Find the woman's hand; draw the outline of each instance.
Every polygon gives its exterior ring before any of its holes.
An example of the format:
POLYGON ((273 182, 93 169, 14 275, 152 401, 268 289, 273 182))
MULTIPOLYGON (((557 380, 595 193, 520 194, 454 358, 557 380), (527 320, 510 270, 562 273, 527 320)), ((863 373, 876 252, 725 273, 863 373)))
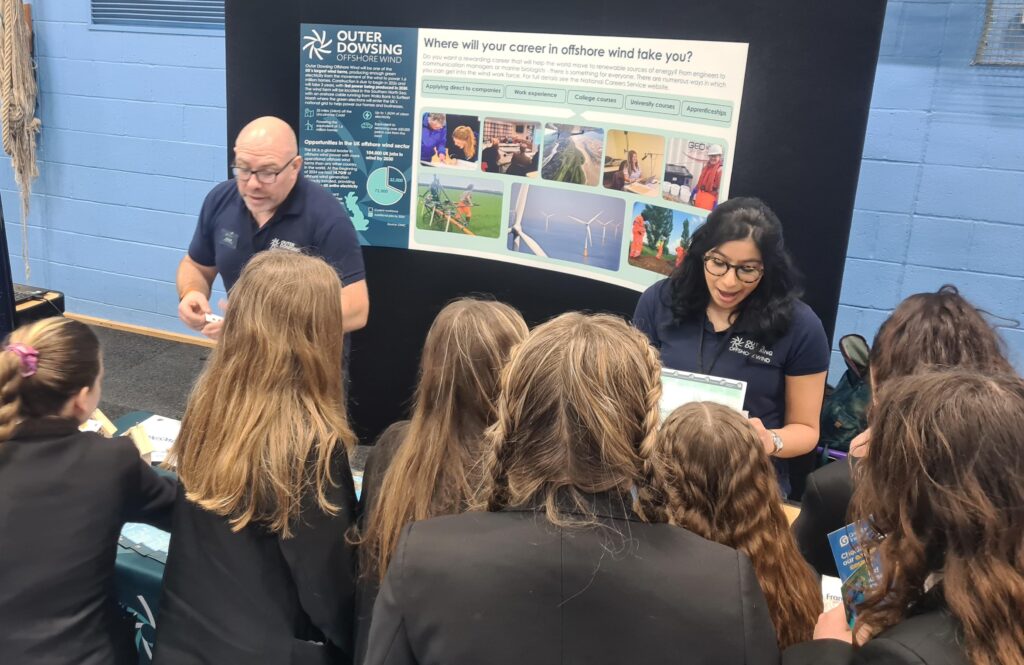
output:
POLYGON ((771 457, 776 451, 775 444, 770 432, 765 428, 761 419, 756 417, 753 417, 748 420, 757 433, 766 453, 771 457))
POLYGON ((849 454, 857 459, 863 457, 868 454, 870 439, 870 427, 856 436, 852 439, 849 448, 849 454))
POLYGON ((840 604, 832 609, 819 615, 817 623, 814 630, 813 639, 836 639, 852 644, 853 636, 847 621, 844 606, 840 604))

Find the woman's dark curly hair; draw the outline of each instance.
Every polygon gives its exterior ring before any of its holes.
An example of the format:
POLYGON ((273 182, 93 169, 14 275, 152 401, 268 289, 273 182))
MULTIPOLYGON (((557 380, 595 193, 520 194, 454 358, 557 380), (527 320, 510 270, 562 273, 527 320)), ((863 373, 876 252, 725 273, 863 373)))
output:
POLYGON ((790 322, 793 304, 802 295, 799 272, 785 249, 781 223, 773 211, 759 198, 740 197, 725 201, 711 212, 706 221, 693 235, 687 257, 670 278, 671 306, 676 324, 704 315, 710 298, 704 273, 704 254, 728 242, 751 238, 761 252, 764 274, 756 288, 737 308, 733 329, 770 344, 786 333, 790 322))

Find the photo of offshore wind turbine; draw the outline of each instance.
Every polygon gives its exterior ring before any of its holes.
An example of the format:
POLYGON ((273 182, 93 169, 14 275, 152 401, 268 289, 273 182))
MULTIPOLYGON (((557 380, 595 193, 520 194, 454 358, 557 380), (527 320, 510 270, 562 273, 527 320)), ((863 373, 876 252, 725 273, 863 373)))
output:
POLYGON ((523 185, 516 196, 516 203, 512 213, 514 221, 510 224, 509 235, 510 250, 520 251, 521 242, 525 244, 536 256, 546 257, 547 255, 537 242, 524 232, 522 226, 522 219, 528 197, 529 185, 523 185))
POLYGON ((614 237, 617 238, 622 227, 621 221, 612 220, 604 221, 597 220, 598 224, 602 225, 602 245, 605 244, 607 234, 608 226, 614 225, 614 237))
POLYGON ((586 230, 586 234, 584 238, 583 257, 589 257, 589 248, 592 243, 591 225, 595 222, 600 215, 599 213, 593 216, 589 221, 585 221, 577 217, 570 215, 569 217, 576 222, 585 226, 586 230))
POLYGON ((511 201, 508 223, 508 250, 516 252, 556 259, 608 270, 618 270, 624 250, 621 240, 616 243, 607 232, 607 227, 620 228, 625 218, 625 200, 615 197, 531 184, 516 184, 511 187, 511 201), (595 243, 593 224, 602 224, 603 242, 595 243))

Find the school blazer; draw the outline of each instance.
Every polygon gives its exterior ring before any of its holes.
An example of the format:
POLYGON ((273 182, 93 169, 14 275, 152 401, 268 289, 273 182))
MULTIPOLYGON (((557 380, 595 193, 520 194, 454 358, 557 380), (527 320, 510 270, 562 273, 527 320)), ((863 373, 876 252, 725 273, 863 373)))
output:
POLYGON ((908 618, 883 632, 858 649, 838 640, 816 640, 795 645, 786 650, 783 659, 785 665, 969 665, 959 638, 959 628, 955 619, 944 610, 937 609, 908 618))
POLYGON ((828 538, 828 534, 849 524, 847 515, 853 493, 852 465, 854 457, 847 460, 837 460, 813 472, 807 477, 806 486, 801 503, 801 512, 791 528, 802 555, 820 575, 839 576, 828 538))
POLYGON ((774 631, 754 570, 746 556, 675 526, 642 523, 630 514, 619 497, 593 497, 599 524, 586 527, 555 527, 536 509, 439 517, 406 526, 375 605, 366 661, 368 665, 444 664, 449 665, 521 665, 672 664, 703 665, 778 664, 779 658, 774 631))
POLYGON ((107 439, 97 434, 78 431, 78 424, 70 419, 48 418, 22 423, 11 440, 0 443, 0 663, 14 665, 125 665, 137 660, 131 626, 113 596, 117 541, 124 522, 144 522, 168 530, 176 489, 173 479, 159 476, 141 457, 129 438, 107 439))
POLYGON ((313 496, 303 497, 301 518, 293 525, 291 538, 283 538, 254 523, 234 533, 227 518, 205 510, 187 499, 183 487, 179 493, 165 573, 153 661, 155 665, 232 665, 246 663, 266 665, 350 663, 352 646, 355 555, 345 536, 354 519, 356 505, 350 468, 344 448, 339 444, 332 460, 332 477, 337 486, 328 490, 328 498, 340 509, 335 516, 321 510, 313 496))

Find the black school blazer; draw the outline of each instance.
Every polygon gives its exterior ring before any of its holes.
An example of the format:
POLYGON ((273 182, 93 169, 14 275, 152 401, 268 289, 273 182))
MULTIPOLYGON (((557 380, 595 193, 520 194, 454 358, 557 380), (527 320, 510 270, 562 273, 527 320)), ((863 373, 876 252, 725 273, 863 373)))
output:
POLYGON ((0 442, 0 663, 12 665, 71 663, 78 665, 121 665, 137 661, 131 628, 112 596, 118 537, 124 522, 144 522, 168 530, 177 487, 172 479, 159 476, 141 457, 129 438, 106 439, 98 434, 79 432, 77 423, 69 419, 48 418, 21 424, 11 440, 0 442))
POLYGON ((783 660, 784 665, 969 665, 959 637, 959 627, 955 619, 943 609, 935 609, 907 619, 887 629, 858 649, 838 640, 816 640, 795 645, 786 650, 783 660))
POLYGON ((312 495, 304 497, 301 517, 287 540, 254 523, 234 533, 227 518, 208 511, 186 499, 183 488, 177 503, 157 625, 154 665, 281 665, 351 661, 352 648, 355 553, 345 536, 354 519, 356 506, 352 476, 344 447, 339 443, 330 467, 335 486, 326 493, 332 503, 341 508, 335 516, 322 511, 312 495))
POLYGON ((852 467, 855 458, 850 457, 845 460, 834 461, 807 476, 806 487, 801 502, 801 511, 793 525, 792 531, 802 555, 820 575, 839 576, 827 534, 849 525, 848 514, 854 489, 852 467))
POLYGON ((595 509, 601 520, 597 526, 560 528, 549 524, 542 511, 530 510, 445 516, 411 524, 404 531, 375 606, 366 661, 367 665, 443 664, 447 665, 642 664, 730 665, 779 663, 776 637, 759 584, 749 560, 737 551, 701 538, 679 527, 641 522, 629 514, 619 498, 595 497, 595 509))

